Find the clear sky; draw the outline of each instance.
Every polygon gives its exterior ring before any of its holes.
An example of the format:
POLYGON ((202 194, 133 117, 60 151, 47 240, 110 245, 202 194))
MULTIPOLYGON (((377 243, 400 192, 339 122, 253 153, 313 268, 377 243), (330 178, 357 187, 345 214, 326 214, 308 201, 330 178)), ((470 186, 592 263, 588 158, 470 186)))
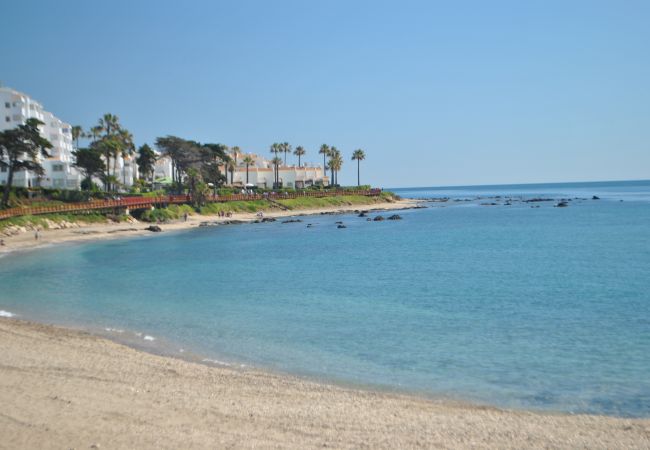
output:
POLYGON ((356 183, 356 166, 349 159, 354 148, 364 148, 368 159, 362 163, 362 181, 386 187, 634 179, 650 179, 650 1, 555 1, 314 1, 64 1, 60 2, 21 0, 2 4, 0 82, 27 93, 65 121, 89 127, 105 112, 115 113, 134 135, 138 145, 168 134, 205 142, 218 142, 267 155, 270 143, 284 141, 307 148, 307 161, 323 161, 316 152, 322 142, 337 146, 347 159, 340 176, 342 184, 356 183))

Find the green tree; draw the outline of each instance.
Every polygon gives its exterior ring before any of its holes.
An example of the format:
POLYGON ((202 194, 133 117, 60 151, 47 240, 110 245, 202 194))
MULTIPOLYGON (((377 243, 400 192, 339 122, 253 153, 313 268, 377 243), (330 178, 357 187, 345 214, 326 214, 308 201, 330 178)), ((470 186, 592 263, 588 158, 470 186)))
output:
POLYGON ((250 183, 249 182, 249 167, 255 162, 254 158, 251 155, 247 155, 243 158, 243 162, 246 166, 246 184, 250 183))
POLYGON ((352 161, 356 160, 357 162, 357 178, 358 186, 360 186, 360 161, 365 160, 365 154, 363 150, 362 149, 358 149, 353 152, 352 159, 352 161))
POLYGON ((4 187, 1 205, 6 208, 7 206, 15 172, 22 170, 32 171, 40 175, 44 174, 44 169, 38 161, 39 156, 49 157, 47 149, 52 148, 52 144, 40 135, 39 126, 45 124, 34 118, 28 118, 26 122, 17 127, 0 132, 0 167, 6 167, 7 171, 7 181, 4 187))
POLYGON ((89 190, 92 186, 92 178, 96 176, 102 176, 105 170, 105 164, 100 151, 95 148, 82 148, 72 152, 75 157, 75 161, 73 165, 79 169, 84 174, 84 180, 82 183, 82 189, 84 186, 89 190))
POLYGON ((144 176, 146 180, 146 175, 149 175, 153 187, 154 177, 155 163, 157 159, 157 155, 149 145, 143 144, 138 150, 138 155, 136 161, 139 170, 144 176))
POLYGON ((226 145, 218 143, 216 144, 208 143, 202 145, 202 159, 201 172, 205 181, 212 183, 215 187, 220 186, 227 182, 227 173, 225 164, 229 157, 227 153, 229 148, 226 145), (224 167, 223 175, 220 170, 220 166, 224 167))
POLYGON ((295 150, 294 151, 294 155, 298 156, 298 167, 301 167, 301 157, 306 153, 305 149, 301 146, 297 146, 295 150))

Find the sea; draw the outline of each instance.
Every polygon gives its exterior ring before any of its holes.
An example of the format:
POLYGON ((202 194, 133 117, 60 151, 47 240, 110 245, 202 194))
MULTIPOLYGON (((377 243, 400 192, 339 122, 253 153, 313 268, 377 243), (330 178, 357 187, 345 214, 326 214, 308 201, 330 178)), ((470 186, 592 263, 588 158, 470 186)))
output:
POLYGON ((421 208, 393 212, 295 217, 298 221, 204 227, 188 231, 52 247, 0 257, 0 314, 86 330, 146 350, 210 364, 269 370, 331 383, 524 410, 598 414, 627 417, 650 417, 650 181, 413 188, 392 190, 401 196, 421 199, 421 208), (367 220, 398 214, 402 220, 367 220))

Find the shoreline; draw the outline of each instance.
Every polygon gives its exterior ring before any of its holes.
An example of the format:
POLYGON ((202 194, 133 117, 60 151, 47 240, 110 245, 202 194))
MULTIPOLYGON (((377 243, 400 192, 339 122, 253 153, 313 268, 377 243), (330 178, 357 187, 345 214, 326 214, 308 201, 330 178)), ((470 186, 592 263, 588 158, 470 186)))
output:
POLYGON ((413 395, 341 386, 258 370, 207 365, 144 352, 86 332, 3 317, 0 321, 3 350, 0 355, 0 401, 4 406, 0 419, 4 444, 9 448, 134 448, 202 448, 232 446, 236 447, 311 448, 326 446, 340 448, 445 447, 462 448, 540 448, 639 448, 650 446, 650 419, 629 419, 604 416, 533 412, 466 404, 452 400, 424 398, 413 395))
MULTIPOLYGON (((254 213, 233 213, 231 217, 219 217, 215 215, 203 215, 197 214, 188 216, 187 222, 180 220, 172 222, 159 224, 146 222, 122 223, 81 224, 61 229, 43 229, 39 231, 39 239, 35 241, 33 230, 10 236, 2 236, 5 245, 0 247, 0 257, 13 252, 36 249, 66 243, 83 242, 122 238, 136 236, 150 236, 162 234, 152 232, 144 229, 151 225, 159 225, 163 233, 169 231, 182 231, 197 228, 203 223, 218 224, 230 221, 252 222, 258 219, 254 213)), ((323 214, 348 214, 358 210, 379 211, 391 211, 417 208, 423 202, 415 199, 400 199, 392 202, 388 202, 309 209, 281 210, 264 212, 264 218, 282 218, 298 216, 315 216, 323 214)))

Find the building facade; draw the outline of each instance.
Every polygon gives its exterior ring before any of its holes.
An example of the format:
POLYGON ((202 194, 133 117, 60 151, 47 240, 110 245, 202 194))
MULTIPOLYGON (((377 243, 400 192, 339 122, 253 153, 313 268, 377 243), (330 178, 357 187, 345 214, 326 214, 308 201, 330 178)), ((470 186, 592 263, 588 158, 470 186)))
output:
MULTIPOLYGON (((243 186, 247 184, 256 186, 260 188, 272 188, 274 184, 274 167, 270 160, 255 154, 247 154, 253 158, 254 163, 247 168, 242 162, 246 155, 238 154, 236 167, 232 174, 228 173, 228 182, 234 185, 243 186)), ((303 188, 315 185, 322 185, 327 186, 329 183, 329 179, 325 173, 322 166, 305 164, 299 166, 282 164, 279 168, 279 181, 282 187, 291 188, 303 188)))
MULTIPOLYGON (((45 110, 42 105, 25 94, 9 88, 0 87, 0 131, 17 127, 30 118, 35 118, 45 123, 39 127, 42 136, 50 141, 53 146, 49 151, 50 157, 46 158, 39 156, 38 162, 43 166, 45 173, 41 175, 28 171, 19 171, 14 174, 13 185, 19 187, 41 187, 64 189, 79 189, 82 177, 78 170, 73 167, 74 160, 71 125, 62 121, 53 114, 45 110)), ((8 174, 5 167, 0 172, 0 184, 6 184, 8 174)))

